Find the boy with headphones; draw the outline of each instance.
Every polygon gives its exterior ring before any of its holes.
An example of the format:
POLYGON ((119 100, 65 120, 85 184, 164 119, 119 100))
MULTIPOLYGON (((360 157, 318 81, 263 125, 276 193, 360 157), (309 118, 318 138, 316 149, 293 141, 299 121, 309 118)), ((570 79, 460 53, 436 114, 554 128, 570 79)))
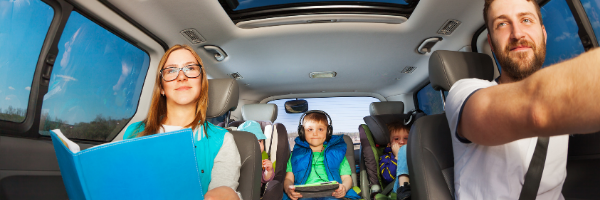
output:
POLYGON ((305 112, 300 119, 298 130, 298 136, 295 140, 296 143, 287 165, 286 174, 284 185, 285 194, 282 199, 303 199, 301 193, 295 191, 294 185, 302 185, 322 182, 335 181, 340 183, 338 188, 331 195, 331 197, 317 198, 318 199, 337 199, 346 198, 357 199, 361 198, 352 187, 351 169, 345 156, 347 147, 342 135, 332 135, 331 117, 323 111, 317 110, 305 112))

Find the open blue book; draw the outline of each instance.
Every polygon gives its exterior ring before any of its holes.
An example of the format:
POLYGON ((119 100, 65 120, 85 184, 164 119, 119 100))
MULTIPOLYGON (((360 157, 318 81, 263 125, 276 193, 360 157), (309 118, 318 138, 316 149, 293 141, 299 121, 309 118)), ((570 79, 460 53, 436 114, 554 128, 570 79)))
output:
POLYGON ((159 134, 104 144, 79 151, 79 146, 67 138, 58 130, 51 131, 51 136, 62 176, 69 198, 73 200, 85 199, 96 200, 105 199, 109 200, 124 199, 203 199, 203 195, 194 148, 192 129, 184 129, 178 131, 159 134))

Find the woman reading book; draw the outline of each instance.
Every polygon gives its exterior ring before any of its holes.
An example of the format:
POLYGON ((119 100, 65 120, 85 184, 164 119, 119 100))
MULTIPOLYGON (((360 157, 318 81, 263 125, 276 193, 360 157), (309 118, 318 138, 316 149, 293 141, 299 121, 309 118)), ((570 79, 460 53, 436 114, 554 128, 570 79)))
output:
POLYGON ((233 137, 228 131, 206 121, 206 116, 208 101, 208 81, 203 67, 201 58, 196 54, 192 48, 186 45, 175 45, 166 51, 159 63, 150 109, 145 120, 131 124, 126 130, 123 139, 128 139, 179 130, 185 128, 190 128, 194 131, 196 154, 202 187, 206 199, 241 199, 240 193, 236 191, 241 168, 240 156, 233 137))

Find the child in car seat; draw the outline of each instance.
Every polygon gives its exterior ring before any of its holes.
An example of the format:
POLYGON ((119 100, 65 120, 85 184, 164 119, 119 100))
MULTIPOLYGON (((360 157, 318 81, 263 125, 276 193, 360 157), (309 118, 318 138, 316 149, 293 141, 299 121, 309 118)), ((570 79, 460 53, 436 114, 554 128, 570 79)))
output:
POLYGON ((406 154, 406 146, 410 129, 403 121, 397 121, 387 125, 390 135, 390 142, 384 150, 384 154, 380 158, 380 168, 383 178, 386 183, 390 183, 395 180, 393 190, 397 195, 397 199, 406 199, 406 197, 410 197, 410 192, 407 161, 406 154))
POLYGON ((302 185, 322 182, 335 181, 339 182, 339 187, 330 196, 316 199, 339 199, 344 198, 359 199, 360 197, 352 186, 351 169, 349 164, 345 156, 347 147, 342 135, 332 135, 331 119, 325 112, 315 110, 309 111, 302 115, 298 129, 298 136, 295 140, 296 143, 287 164, 286 175, 284 186, 285 194, 283 199, 291 199, 295 200, 300 198, 304 199, 301 193, 295 191, 294 185, 302 185))
POLYGON ((261 128, 261 125, 257 122, 252 120, 248 120, 241 124, 238 128, 239 131, 246 131, 255 134, 259 142, 261 152, 262 156, 262 164, 263 172, 261 177, 261 181, 262 185, 274 179, 274 173, 275 163, 272 163, 269 159, 269 157, 265 150, 264 146, 266 138, 261 128))
POLYGON ((410 191, 408 184, 408 168, 406 160, 406 145, 408 138, 409 127, 405 125, 403 121, 397 121, 387 125, 390 135, 390 142, 383 151, 384 153, 379 158, 379 168, 381 171, 381 175, 385 183, 390 183, 394 180, 394 192, 396 192, 399 199, 400 199, 401 193, 403 194, 410 191), (402 188, 401 189, 399 194, 397 189, 400 184, 402 188), (409 191, 404 191, 408 189, 409 191))

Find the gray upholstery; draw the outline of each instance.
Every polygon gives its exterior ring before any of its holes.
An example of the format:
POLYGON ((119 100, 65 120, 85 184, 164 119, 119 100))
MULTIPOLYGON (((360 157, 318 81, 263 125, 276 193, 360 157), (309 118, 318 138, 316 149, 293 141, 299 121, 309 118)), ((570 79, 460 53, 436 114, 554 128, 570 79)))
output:
POLYGON ((383 115, 379 115, 369 116, 363 118, 365 122, 369 128, 372 134, 375 144, 382 146, 386 146, 389 142, 389 136, 390 134, 387 128, 387 124, 397 121, 403 121, 409 119, 411 115, 407 114, 387 114, 383 115))
POLYGON ((438 50, 431 55, 429 62, 429 78, 433 89, 440 90, 449 91, 452 85, 458 80, 468 78, 477 78, 490 81, 493 80, 494 74, 494 67, 492 59, 486 54, 467 52, 461 52, 438 50))
MULTIPOLYGON (((242 195, 242 199, 260 199, 261 172, 262 174, 260 147, 256 138, 254 134, 248 132, 242 131, 229 131, 233 136, 240 154, 241 161, 241 165, 239 182, 238 190, 242 195)), ((217 176, 212 178, 218 178, 217 176)))
MULTIPOLYGON (((273 144, 267 144, 266 147, 267 149, 269 145, 277 145, 276 152, 271 151, 270 156, 275 155, 277 160, 275 170, 275 176, 273 180, 267 183, 264 194, 263 199, 283 199, 283 182, 285 178, 287 166, 287 162, 289 159, 291 153, 288 138, 287 131, 284 125, 280 123, 275 123, 274 127, 277 131, 277 142, 273 141, 273 144)), ((270 149, 274 149, 272 146, 270 149)))
POLYGON ((274 122, 276 120, 278 111, 277 109, 277 105, 275 104, 247 104, 242 106, 242 116, 244 120, 266 121, 274 122))
MULTIPOLYGON (((276 140, 269 142, 271 140, 266 140, 265 149, 271 158, 275 156, 277 161, 275 168, 275 177, 270 181, 266 184, 263 199, 282 199, 283 195, 283 182, 285 178, 287 165, 287 161, 290 156, 290 148, 287 131, 284 125, 280 123, 273 124, 269 121, 257 121, 261 126, 263 133, 265 133, 265 127, 268 125, 273 125, 274 131, 275 129, 278 136, 272 135, 268 138, 276 138, 276 140)), ((246 120, 242 120, 238 121, 234 121, 229 123, 229 127, 239 127, 246 120)), ((223 127, 225 123, 220 123, 219 126, 223 127)), ((256 186, 260 188, 260 184, 256 186)), ((257 137, 254 137, 255 142, 257 137)))
POLYGON ((353 186, 358 186, 358 182, 356 172, 356 168, 354 156, 354 145, 351 138, 347 135, 344 135, 343 137, 345 144, 346 142, 347 148, 346 155, 345 155, 348 162, 350 166, 352 172, 351 177, 352 175, 353 186))
POLYGON ((208 107, 206 116, 208 118, 212 118, 220 116, 231 110, 235 110, 238 104, 239 96, 239 88, 237 82, 233 79, 208 79, 209 87, 208 94, 209 98, 208 107))
POLYGON ((389 101, 385 102, 374 102, 370 104, 370 106, 369 111, 371 116, 375 115, 392 114, 400 114, 404 113, 404 103, 401 101, 389 101))
POLYGON ((421 200, 450 200, 454 199, 454 161, 451 138, 451 134, 445 114, 439 114, 423 117, 417 120, 411 128, 409 135, 407 154, 408 165, 410 177, 411 191, 412 199, 421 200))

